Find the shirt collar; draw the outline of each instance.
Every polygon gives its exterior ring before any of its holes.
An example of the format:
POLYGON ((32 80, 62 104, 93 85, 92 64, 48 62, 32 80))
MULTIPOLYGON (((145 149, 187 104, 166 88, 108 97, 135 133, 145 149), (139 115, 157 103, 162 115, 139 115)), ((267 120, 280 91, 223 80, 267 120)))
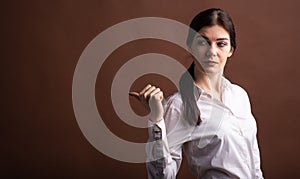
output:
MULTIPOLYGON (((193 85, 194 83, 194 96, 196 100, 197 101, 200 97, 201 95, 205 94, 211 97, 211 96, 202 89, 194 82, 193 85)), ((221 90, 223 91, 229 88, 231 83, 230 81, 223 76, 222 75, 221 82, 221 90)))

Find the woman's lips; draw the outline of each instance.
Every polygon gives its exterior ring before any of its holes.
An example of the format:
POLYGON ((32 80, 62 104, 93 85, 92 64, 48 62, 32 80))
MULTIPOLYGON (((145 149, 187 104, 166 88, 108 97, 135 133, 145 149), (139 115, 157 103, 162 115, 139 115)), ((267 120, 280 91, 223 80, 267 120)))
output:
POLYGON ((210 65, 214 65, 219 64, 215 61, 206 61, 203 63, 210 65))

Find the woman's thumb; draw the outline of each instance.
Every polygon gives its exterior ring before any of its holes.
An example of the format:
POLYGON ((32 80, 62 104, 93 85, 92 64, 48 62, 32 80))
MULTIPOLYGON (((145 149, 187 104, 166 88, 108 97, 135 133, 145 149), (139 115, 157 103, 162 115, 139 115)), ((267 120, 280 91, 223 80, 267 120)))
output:
POLYGON ((139 95, 139 93, 135 92, 129 92, 129 95, 134 97, 138 99, 139 100, 140 100, 139 95))

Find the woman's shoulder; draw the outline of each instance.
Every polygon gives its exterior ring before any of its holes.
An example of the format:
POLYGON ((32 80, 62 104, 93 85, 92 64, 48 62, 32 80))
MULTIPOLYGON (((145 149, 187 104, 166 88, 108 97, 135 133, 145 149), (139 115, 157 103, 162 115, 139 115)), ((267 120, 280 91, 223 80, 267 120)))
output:
POLYGON ((231 82, 227 79, 225 79, 225 86, 231 90, 232 94, 236 95, 237 96, 244 96, 248 97, 247 91, 244 88, 237 84, 231 82))
POLYGON ((174 106, 180 108, 182 105, 182 100, 180 92, 175 92, 175 93, 171 95, 168 97, 167 97, 166 101, 166 105, 169 106, 174 106))
POLYGON ((231 83, 230 82, 229 88, 228 86, 229 92, 227 94, 230 100, 229 106, 230 104, 230 109, 238 116, 247 116, 251 114, 251 106, 249 98, 247 93, 245 89, 239 85, 231 83))

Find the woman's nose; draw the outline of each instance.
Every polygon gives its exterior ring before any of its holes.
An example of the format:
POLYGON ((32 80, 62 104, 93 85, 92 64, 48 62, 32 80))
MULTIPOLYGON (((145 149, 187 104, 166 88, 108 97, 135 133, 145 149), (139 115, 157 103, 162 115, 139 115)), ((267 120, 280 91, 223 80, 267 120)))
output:
POLYGON ((208 48, 207 53, 206 51, 206 55, 209 57, 213 57, 216 56, 217 52, 217 49, 215 45, 213 44, 211 44, 208 48))

